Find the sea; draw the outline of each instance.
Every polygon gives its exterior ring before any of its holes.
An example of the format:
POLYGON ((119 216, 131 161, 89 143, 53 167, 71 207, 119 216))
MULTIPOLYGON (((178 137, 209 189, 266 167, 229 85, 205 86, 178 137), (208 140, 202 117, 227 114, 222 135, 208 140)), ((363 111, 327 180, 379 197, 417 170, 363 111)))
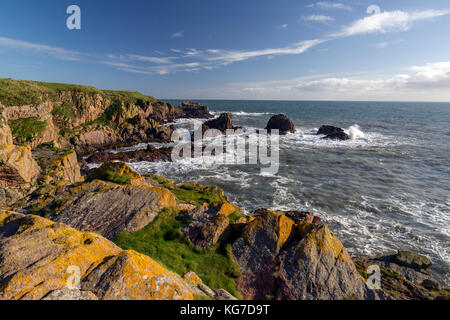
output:
MULTIPOLYGON (((224 190, 233 202, 250 214, 257 208, 266 208, 282 210, 305 210, 313 212, 329 225, 332 232, 339 237, 351 255, 377 255, 394 253, 398 250, 409 250, 428 256, 434 263, 431 271, 442 284, 450 287, 450 103, 393 102, 242 101, 208 100, 197 100, 208 107, 215 116, 227 111, 233 114, 233 124, 242 127, 248 132, 265 127, 271 116, 282 113, 288 116, 293 122, 298 132, 280 137, 280 164, 278 173, 272 175, 262 174, 259 165, 220 165, 198 161, 194 159, 175 163, 161 162, 154 163, 142 162, 129 164, 140 173, 155 173, 174 180, 178 183, 193 181, 203 184, 216 185, 224 190), (321 139, 316 133, 321 124, 342 127, 350 136, 350 141, 334 141, 321 139)), ((181 119, 174 124, 178 127, 193 129, 193 119, 181 119)), ((178 106, 182 101, 166 100, 178 106)))

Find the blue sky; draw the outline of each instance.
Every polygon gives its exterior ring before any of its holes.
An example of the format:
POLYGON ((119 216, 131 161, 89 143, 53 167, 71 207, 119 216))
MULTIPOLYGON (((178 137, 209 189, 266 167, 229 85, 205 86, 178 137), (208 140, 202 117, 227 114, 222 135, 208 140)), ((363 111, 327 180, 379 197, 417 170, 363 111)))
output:
POLYGON ((323 100, 341 100, 450 101, 450 3, 446 0, 425 1, 413 0, 358 0, 350 1, 250 0, 235 1, 203 0, 147 0, 114 1, 17 0, 0 2, 0 77, 92 85, 104 89, 136 90, 159 98, 323 100), (66 26, 67 7, 74 4, 81 8, 81 30, 68 30, 66 26))

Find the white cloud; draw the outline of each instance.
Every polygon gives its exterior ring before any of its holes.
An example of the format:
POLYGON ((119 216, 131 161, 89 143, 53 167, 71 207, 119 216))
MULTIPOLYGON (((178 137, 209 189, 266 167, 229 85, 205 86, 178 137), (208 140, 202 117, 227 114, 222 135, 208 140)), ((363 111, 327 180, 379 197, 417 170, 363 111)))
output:
POLYGON ((177 38, 184 37, 184 33, 183 31, 179 31, 174 33, 170 36, 173 38, 177 38))
POLYGON ((356 77, 344 76, 345 77, 334 76, 312 77, 297 78, 288 80, 246 83, 233 83, 220 88, 212 88, 191 92, 192 96, 199 98, 222 98, 237 99, 280 99, 303 100, 375 100, 398 101, 450 101, 450 62, 440 62, 407 68, 404 73, 374 77, 369 75, 356 77))
POLYGON ((352 7, 341 3, 332 2, 321 1, 308 5, 309 8, 313 8, 316 7, 322 9, 344 9, 350 11, 352 10, 352 7))
POLYGON ((388 11, 372 15, 356 21, 351 26, 344 27, 342 31, 333 36, 349 36, 361 34, 378 33, 385 33, 402 31, 406 31, 410 29, 414 23, 418 21, 431 19, 437 17, 448 15, 450 11, 446 10, 425 10, 427 11, 416 12, 394 11, 388 11))
POLYGON ((302 18, 304 19, 302 20, 308 21, 323 22, 327 22, 334 21, 334 18, 329 16, 321 15, 310 15, 302 18))
POLYGON ((388 42, 384 41, 383 42, 379 42, 375 44, 376 47, 380 49, 386 48, 389 44, 388 42))
POLYGON ((285 24, 281 25, 281 28, 286 29, 288 26, 288 24, 285 24))
POLYGON ((222 63, 226 65, 234 62, 246 60, 257 57, 264 56, 287 55, 297 54, 301 54, 305 52, 309 49, 320 44, 326 40, 316 39, 314 40, 309 40, 297 43, 291 46, 280 48, 264 49, 260 50, 246 51, 238 51, 230 50, 232 51, 219 50, 218 55, 207 58, 208 61, 217 61, 222 63))

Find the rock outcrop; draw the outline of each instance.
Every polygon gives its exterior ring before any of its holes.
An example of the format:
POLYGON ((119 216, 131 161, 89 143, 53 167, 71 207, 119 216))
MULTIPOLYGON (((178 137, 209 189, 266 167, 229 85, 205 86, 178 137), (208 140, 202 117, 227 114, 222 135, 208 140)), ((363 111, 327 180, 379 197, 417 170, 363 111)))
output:
POLYGON ((233 244, 233 254, 242 271, 242 276, 236 280, 240 292, 248 299, 290 299, 294 300, 305 299, 344 299, 352 297, 356 299, 371 299, 376 298, 366 286, 363 280, 342 244, 335 236, 331 234, 327 226, 302 222, 297 224, 283 213, 262 209, 254 213, 255 220, 248 223, 244 228, 241 235, 233 244))
POLYGON ((286 115, 282 114, 278 114, 271 117, 265 129, 270 133, 271 131, 275 129, 279 130, 279 134, 284 135, 288 133, 295 133, 296 131, 294 124, 292 122, 286 115))
POLYGON ((227 129, 233 129, 232 118, 232 114, 230 113, 222 113, 218 118, 207 121, 203 124, 203 132, 204 132, 210 129, 214 129, 218 130, 224 134, 225 134, 227 129))
POLYGON ((333 126, 325 125, 320 127, 317 133, 317 135, 324 135, 326 136, 322 138, 324 139, 343 140, 343 141, 348 140, 351 138, 345 132, 342 128, 335 127, 333 126))
POLYGON ((172 147, 165 147, 157 148, 149 144, 145 150, 140 150, 125 152, 117 152, 101 151, 97 152, 89 157, 86 161, 93 163, 103 163, 109 161, 139 162, 141 161, 154 162, 165 161, 170 162, 172 153, 172 147))
POLYGON ((189 101, 184 101, 179 108, 181 112, 179 113, 178 117, 181 118, 192 118, 207 119, 215 117, 209 112, 209 111, 208 107, 204 106, 203 106, 199 103, 197 103, 189 101))
POLYGON ((64 225, 36 216, 2 212, 0 216, 0 299, 19 299, 26 300, 51 299, 67 296, 67 287, 74 287, 82 292, 69 293, 69 297, 114 300, 132 299, 147 300, 168 300, 193 299, 195 292, 188 283, 150 258, 136 252, 122 250, 104 238, 94 233, 82 233, 64 225))
POLYGON ((109 239, 113 239, 120 231, 137 231, 144 227, 154 219, 163 208, 177 205, 175 196, 167 189, 153 186, 145 182, 145 179, 133 171, 123 163, 107 163, 93 173, 92 180, 80 185, 59 185, 51 189, 43 189, 38 193, 33 194, 27 202, 27 207, 23 208, 23 212, 38 214, 59 223, 63 223, 83 232, 96 232, 109 239))
POLYGON ((398 251, 396 254, 392 254, 375 257, 370 257, 358 256, 354 258, 358 271, 367 279, 367 270, 370 265, 376 265, 380 268, 381 282, 381 287, 377 292, 382 299, 391 300, 431 300, 450 299, 450 289, 443 289, 437 280, 436 281, 428 270, 433 263, 428 258, 412 252, 404 251, 398 251))

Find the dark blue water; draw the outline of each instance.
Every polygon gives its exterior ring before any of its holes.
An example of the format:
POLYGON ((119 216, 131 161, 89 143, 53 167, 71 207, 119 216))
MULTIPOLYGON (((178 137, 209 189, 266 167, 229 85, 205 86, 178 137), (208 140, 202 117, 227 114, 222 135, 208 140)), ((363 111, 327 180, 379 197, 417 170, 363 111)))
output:
MULTIPOLYGON (((298 132, 280 138, 280 169, 276 176, 261 176, 258 166, 240 165, 208 165, 193 162, 181 164, 155 163, 140 163, 133 165, 138 171, 159 173, 177 181, 195 180, 205 184, 214 184, 224 189, 233 201, 249 212, 260 207, 314 211, 322 217, 351 253, 378 254, 403 249, 412 250, 429 256, 435 263, 432 270, 443 283, 450 286, 450 103, 332 102, 252 101, 199 101, 217 114, 221 112, 233 112, 234 124, 251 129, 264 127, 272 114, 285 113, 294 123, 298 132), (352 140, 343 142, 321 140, 315 133, 322 124, 335 125, 344 128, 352 136, 352 140)), ((179 126, 190 126, 189 121, 183 121, 179 126)), ((177 106, 181 101, 173 101, 177 106)))

